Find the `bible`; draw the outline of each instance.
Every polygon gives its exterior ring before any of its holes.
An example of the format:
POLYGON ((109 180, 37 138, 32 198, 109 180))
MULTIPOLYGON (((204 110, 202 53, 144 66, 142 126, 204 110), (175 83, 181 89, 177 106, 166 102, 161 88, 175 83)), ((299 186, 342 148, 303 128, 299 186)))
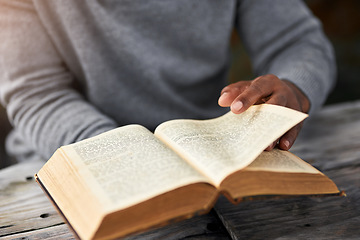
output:
POLYGON ((153 133, 142 126, 134 124, 121 127, 82 141, 59 148, 36 174, 37 181, 74 231, 82 239, 106 239, 124 236, 207 212, 212 208, 219 195, 223 194, 234 203, 256 198, 297 196, 304 195, 328 195, 339 194, 338 188, 329 178, 313 167, 290 152, 276 149, 265 153, 264 149, 294 126, 306 118, 306 114, 287 108, 273 105, 263 104, 253 106, 241 114, 228 113, 217 118, 206 120, 170 120, 159 125, 153 133))

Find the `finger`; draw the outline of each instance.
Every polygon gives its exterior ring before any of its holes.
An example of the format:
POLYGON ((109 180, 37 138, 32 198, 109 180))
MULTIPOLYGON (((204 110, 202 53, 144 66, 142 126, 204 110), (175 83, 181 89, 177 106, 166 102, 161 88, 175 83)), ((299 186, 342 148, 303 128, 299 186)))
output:
POLYGON ((225 91, 227 92, 223 92, 219 98, 218 101, 219 106, 224 107, 229 107, 234 100, 238 95, 238 94, 234 92, 236 91, 225 91))
POLYGON ((218 100, 218 104, 223 107, 229 107, 237 96, 243 92, 250 83, 249 81, 240 81, 242 82, 235 83, 227 86, 222 90, 221 95, 218 100))
POLYGON ((252 105, 253 105, 264 98, 268 97, 273 91, 273 87, 271 86, 271 82, 266 80, 266 76, 262 78, 258 78, 251 82, 251 84, 234 100, 231 104, 231 111, 237 114, 243 112, 247 109, 252 105))
POLYGON ((271 151, 273 148, 274 150, 274 148, 276 145, 278 141, 276 141, 274 142, 268 146, 265 150, 266 151, 271 151))
POLYGON ((294 143, 302 127, 303 123, 300 123, 298 124, 292 128, 280 138, 279 143, 279 148, 286 151, 290 149, 294 143))

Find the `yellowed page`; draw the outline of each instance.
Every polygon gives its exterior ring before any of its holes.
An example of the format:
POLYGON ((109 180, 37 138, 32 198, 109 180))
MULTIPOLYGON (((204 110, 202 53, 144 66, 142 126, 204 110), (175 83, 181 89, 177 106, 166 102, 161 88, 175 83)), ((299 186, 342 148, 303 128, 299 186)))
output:
POLYGON ((100 135, 62 148, 68 157, 73 160, 73 164, 77 166, 82 176, 87 179, 86 183, 90 185, 91 189, 96 194, 105 197, 101 200, 107 205, 107 211, 129 207, 163 193, 185 185, 197 182, 207 182, 206 178, 194 169, 185 161, 178 156, 164 144, 160 141, 149 131, 145 128, 139 125, 129 125, 108 132, 100 135))
POLYGON ((234 114, 230 112, 218 118, 207 120, 175 120, 166 122, 158 126, 154 134, 168 143, 173 149, 190 162, 193 166, 201 171, 212 180, 218 186, 223 179, 229 174, 245 167, 251 163, 265 148, 282 135, 289 129, 306 118, 306 114, 283 107, 272 105, 264 104, 250 107, 248 110, 241 114, 234 114))
POLYGON ((266 171, 281 172, 300 173, 304 173, 323 174, 313 167, 290 152, 277 149, 273 149, 272 151, 265 151, 260 154, 252 163, 245 168, 246 170, 253 171, 266 171))
POLYGON ((39 178, 41 183, 49 194, 56 205, 61 211, 80 237, 83 239, 90 239, 101 223, 106 206, 91 190, 91 184, 84 181, 84 177, 79 174, 77 167, 72 164, 64 155, 62 149, 58 149, 54 154, 39 171, 37 175, 39 178))

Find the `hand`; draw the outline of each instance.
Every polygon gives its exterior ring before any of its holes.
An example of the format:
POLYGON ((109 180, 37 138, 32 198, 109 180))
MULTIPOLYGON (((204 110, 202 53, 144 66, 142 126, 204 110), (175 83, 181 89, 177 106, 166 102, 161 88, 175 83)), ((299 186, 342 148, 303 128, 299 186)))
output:
MULTIPOLYGON (((297 110, 306 113, 310 110, 310 103, 308 99, 301 91, 301 90, 292 83, 288 81, 279 79, 276 75, 268 75, 261 76, 251 81, 241 81, 229 85, 224 88, 218 101, 219 105, 223 107, 230 107, 233 113, 238 114, 243 112, 248 109, 251 105, 265 103, 283 106, 297 110)), ((277 144, 280 149, 289 150, 293 144, 301 129, 303 123, 299 123, 271 145, 267 147, 267 151, 272 150, 277 144)))

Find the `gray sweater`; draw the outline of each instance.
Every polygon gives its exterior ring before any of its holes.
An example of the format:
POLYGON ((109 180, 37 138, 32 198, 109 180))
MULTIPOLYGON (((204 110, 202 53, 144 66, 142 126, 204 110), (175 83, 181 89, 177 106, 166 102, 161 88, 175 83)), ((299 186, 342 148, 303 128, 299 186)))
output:
POLYGON ((319 21, 313 17, 302 1, 294 0, 246 0, 242 1, 228 0, 151 0, 147 1, 133 0, 111 1, 58 1, 42 0, 24 1, 0 0, 0 101, 7 109, 9 118, 15 129, 8 139, 8 151, 22 160, 33 156, 47 159, 59 147, 126 124, 139 123, 152 130, 161 122, 176 118, 192 118, 201 119, 215 117, 228 110, 218 106, 217 102, 221 89, 226 85, 229 66, 229 39, 234 28, 238 31, 251 59, 255 75, 271 73, 295 83, 310 99, 312 112, 321 105, 330 89, 335 75, 334 57, 330 44, 324 36, 319 21))

